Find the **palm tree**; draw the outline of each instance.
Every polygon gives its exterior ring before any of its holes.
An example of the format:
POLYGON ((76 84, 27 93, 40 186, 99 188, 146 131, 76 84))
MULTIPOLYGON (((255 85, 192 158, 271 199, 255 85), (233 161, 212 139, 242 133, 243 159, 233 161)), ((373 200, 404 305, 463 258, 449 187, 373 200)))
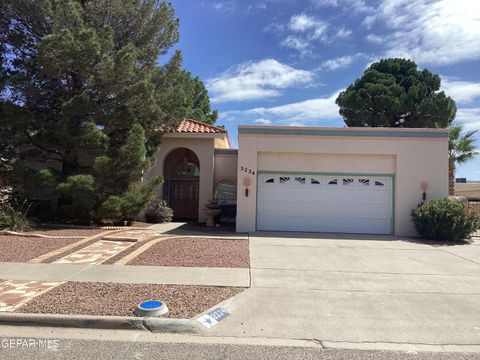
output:
POLYGON ((449 132, 450 139, 449 142, 449 195, 454 195, 454 187, 456 164, 462 164, 472 159, 479 154, 476 150, 474 135, 476 134, 478 130, 469 131, 465 134, 461 135, 464 131, 464 126, 460 124, 451 125, 449 132))

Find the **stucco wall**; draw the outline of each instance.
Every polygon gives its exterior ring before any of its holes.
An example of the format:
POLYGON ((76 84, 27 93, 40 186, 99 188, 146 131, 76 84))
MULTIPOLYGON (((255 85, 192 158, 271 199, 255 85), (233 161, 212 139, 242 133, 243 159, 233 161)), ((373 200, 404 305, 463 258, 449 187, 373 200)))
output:
MULTIPOLYGON (((200 163, 199 196, 199 213, 198 218, 200 222, 204 222, 206 218, 200 210, 207 201, 212 198, 214 165, 214 138, 185 138, 164 136, 160 147, 155 154, 155 162, 152 168, 143 176, 147 180, 152 177, 159 175, 164 176, 164 161, 170 152, 178 148, 186 148, 194 152, 198 158, 200 163)), ((158 195, 162 197, 162 185, 158 190, 158 195)))
POLYGON ((214 184, 218 181, 225 178, 230 179, 236 182, 237 177, 238 153, 233 150, 222 150, 220 151, 215 151, 214 170, 214 184))
POLYGON ((392 137, 326 136, 239 134, 237 222, 237 232, 255 231, 256 207, 256 178, 258 170, 366 173, 393 173, 395 182, 395 234, 408 236, 417 235, 410 220, 410 212, 421 200, 420 184, 426 180, 429 187, 427 193, 428 198, 440 198, 448 195, 448 138, 392 137), (245 177, 250 179, 249 196, 245 197, 244 182, 245 177), (242 166, 255 172, 255 177, 241 170, 242 166))

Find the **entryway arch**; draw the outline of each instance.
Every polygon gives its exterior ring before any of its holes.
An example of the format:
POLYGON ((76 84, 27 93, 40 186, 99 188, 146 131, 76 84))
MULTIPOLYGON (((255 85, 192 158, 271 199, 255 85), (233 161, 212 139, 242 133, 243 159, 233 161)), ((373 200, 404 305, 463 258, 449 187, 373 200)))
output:
POLYGON ((175 219, 197 219, 199 207, 199 190, 200 168, 200 162, 197 155, 190 149, 181 147, 173 150, 166 156, 164 163, 164 171, 165 183, 163 189, 164 193, 163 196, 167 201, 169 205, 173 210, 175 219))

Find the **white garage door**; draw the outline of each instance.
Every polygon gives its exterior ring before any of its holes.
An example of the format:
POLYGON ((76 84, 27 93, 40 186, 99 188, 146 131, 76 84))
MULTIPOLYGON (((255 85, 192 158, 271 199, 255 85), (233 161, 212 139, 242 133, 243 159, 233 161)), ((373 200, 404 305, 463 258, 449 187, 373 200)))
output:
POLYGON ((392 177, 356 176, 323 176, 303 174, 260 174, 258 180, 257 207, 257 230, 323 232, 386 234, 392 233, 392 177))

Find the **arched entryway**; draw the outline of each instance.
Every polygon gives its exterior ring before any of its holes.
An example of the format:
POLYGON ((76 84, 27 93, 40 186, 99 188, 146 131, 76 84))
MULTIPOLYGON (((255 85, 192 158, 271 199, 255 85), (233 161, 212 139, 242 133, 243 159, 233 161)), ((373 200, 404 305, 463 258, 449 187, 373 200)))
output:
POLYGON ((164 172, 165 182, 163 195, 174 212, 174 219, 197 219, 199 206, 199 187, 200 165, 199 160, 194 152, 186 148, 177 148, 168 154, 164 162, 164 172))

